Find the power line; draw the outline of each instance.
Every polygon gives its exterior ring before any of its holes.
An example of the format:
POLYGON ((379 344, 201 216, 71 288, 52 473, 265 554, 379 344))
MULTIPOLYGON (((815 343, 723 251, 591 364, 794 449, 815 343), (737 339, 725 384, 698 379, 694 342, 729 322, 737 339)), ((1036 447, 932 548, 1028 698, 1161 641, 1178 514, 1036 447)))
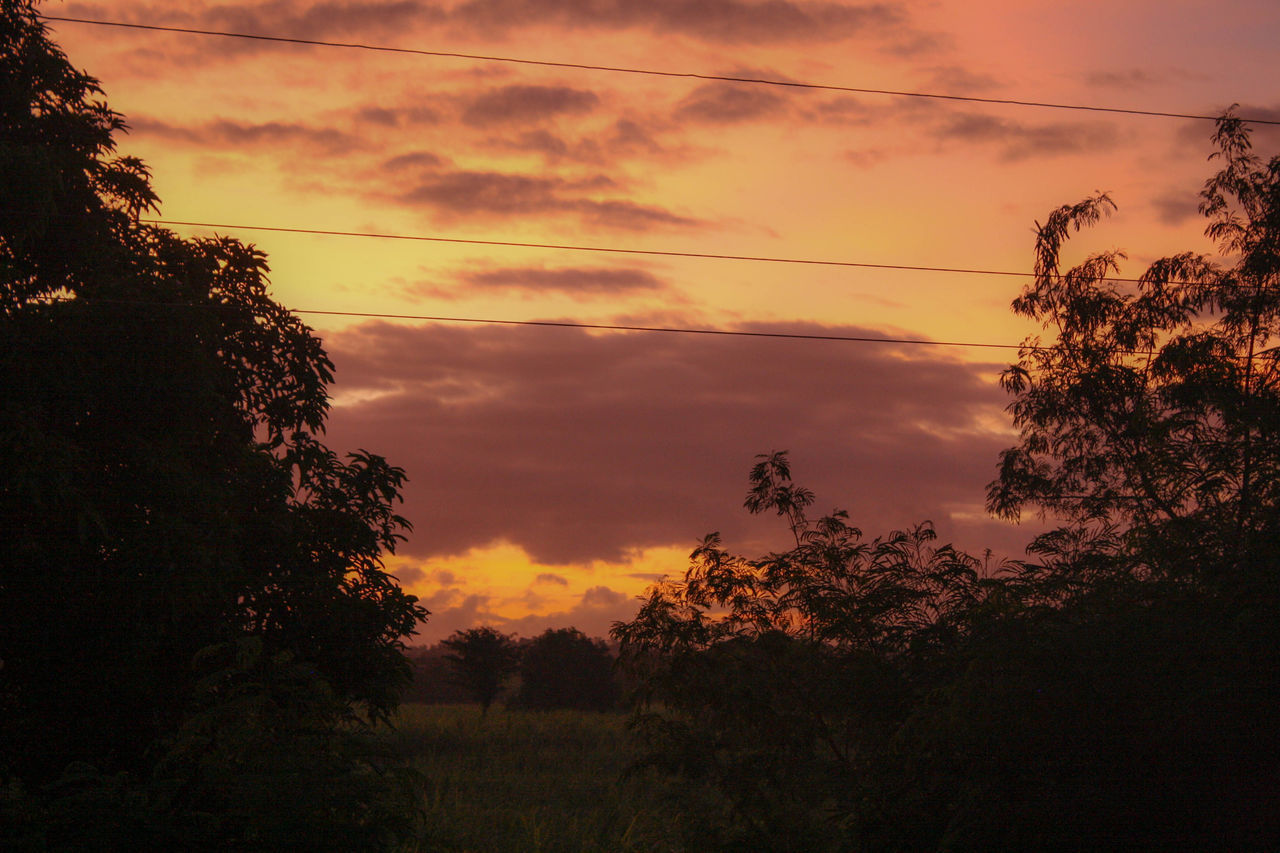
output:
POLYGON ((463 238, 428 235, 414 235, 289 227, 200 222, 142 218, 138 222, 163 226, 242 230, 357 238, 431 242, 471 245, 545 249, 586 252, 737 261, 876 269, 1018 277, 1033 277, 1035 273, 950 267, 937 267, 806 258, 740 255, 613 247, 463 238))
MULTIPOLYGON (((1021 349, 1022 345, 977 342, 970 342, 846 335, 773 332, 708 328, 641 326, 614 324, 602 324, 565 321, 507 320, 478 318, 302 309, 290 309, 292 313, 317 315, 477 324, 568 328, 593 330, 641 332, 783 339, 964 348, 1021 349)), ((1025 349, 1047 349, 1041 346, 1029 346, 1025 349)))
MULTIPOLYGON (((278 233, 457 244, 542 249, 632 255, 753 262, 868 269, 1030 278, 1037 276, 1035 272, 866 262, 843 260, 689 252, 663 250, 464 238, 429 235, 417 235, 238 224, 140 218, 139 223, 164 226, 259 231, 278 233)), ((1142 284, 1143 278, 1106 276, 1105 281, 1116 283, 1142 284)), ((1195 282, 1167 281, 1166 285, 1189 286, 1195 282)))
MULTIPOLYGON (((541 320, 520 320, 392 313, 289 308, 289 313, 309 315, 487 325, 521 326, 612 331, 778 339, 959 348, 1012 349, 1042 350, 1050 348, 1038 345, 1025 345, 867 336, 789 332, 774 332, 709 328, 633 325, 541 320)), ((47 303, 68 303, 82 300, 98 304, 193 308, 200 307, 191 303, 67 296, 34 297, 47 303)))
MULTIPOLYGON (((1154 117, 1216 121, 1218 116, 1090 105, 1071 104, 859 87, 775 79, 659 70, 631 67, 599 65, 511 57, 505 56, 430 50, 224 31, 56 16, 41 14, 43 20, 110 27, 254 40, 259 41, 492 62, 627 74, 851 93, 1066 110, 1095 112, 1154 117)), ((1250 124, 1280 125, 1280 120, 1241 118, 1250 124)))

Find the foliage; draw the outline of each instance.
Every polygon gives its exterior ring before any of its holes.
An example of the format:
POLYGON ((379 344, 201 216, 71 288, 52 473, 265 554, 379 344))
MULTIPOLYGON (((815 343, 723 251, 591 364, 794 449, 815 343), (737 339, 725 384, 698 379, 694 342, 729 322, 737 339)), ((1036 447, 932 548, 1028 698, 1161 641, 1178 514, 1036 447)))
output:
POLYGON ((522 646, 519 670, 521 681, 515 703, 520 707, 532 709, 553 709, 558 708, 603 711, 615 708, 619 701, 619 689, 613 674, 613 657, 603 640, 591 639, 574 628, 549 629, 522 646))
POLYGON ((287 652, 267 655, 259 638, 249 637, 233 645, 209 648, 198 657, 203 677, 198 685, 195 709, 178 731, 156 746, 160 755, 149 777, 139 778, 123 772, 107 777, 89 764, 75 763, 35 797, 15 790, 8 801, 6 849, 185 850, 265 849, 384 850, 420 833, 413 793, 422 781, 374 737, 369 727, 346 708, 312 666, 297 664, 287 652))
POLYGON ((1280 700, 1280 611, 1277 586, 1280 485, 1280 157, 1263 164, 1250 154, 1247 130, 1228 114, 1214 135, 1223 168, 1205 186, 1201 208, 1226 260, 1185 254, 1155 262, 1134 286, 1116 279, 1122 254, 1107 251, 1063 272, 1058 263, 1069 232, 1097 222, 1113 205, 1104 194, 1058 209, 1038 231, 1034 279, 1013 308, 1054 331, 1051 342, 1030 338, 1003 379, 1021 440, 1003 458, 988 504, 1007 518, 1032 507, 1062 522, 1032 544, 1032 559, 984 572, 973 558, 931 545, 928 526, 866 543, 840 512, 813 522, 804 515, 813 495, 792 484, 784 456, 763 457, 752 473, 748 509, 777 511, 794 533, 795 548, 755 560, 728 554, 713 534, 696 552, 684 580, 655 587, 633 621, 615 626, 625 659, 641 676, 636 725, 654 763, 709 782, 734 804, 727 817, 685 806, 683 821, 708 830, 707 849, 797 850, 1186 849, 1274 849, 1280 842, 1274 794, 1280 774, 1280 735, 1270 721, 1280 700))
MULTIPOLYGON (((142 162, 113 154, 123 119, 104 104, 96 80, 70 67, 27 0, 0 5, 0 388, 0 519, 5 534, 0 553, 0 770, 33 797, 77 766, 149 787, 175 738, 208 714, 226 722, 254 690, 260 703, 276 703, 270 684, 250 678, 238 692, 208 692, 204 664, 215 651, 260 643, 260 660, 311 673, 297 715, 280 718, 271 743, 299 743, 323 731, 336 738, 340 720, 384 718, 409 674, 401 643, 426 613, 385 571, 381 560, 409 526, 394 510, 405 473, 369 452, 341 459, 321 443, 333 367, 311 330, 268 296, 265 256, 230 237, 186 239, 137 219, 158 203, 142 162)), ((359 793, 341 807, 359 811, 369 805, 359 793)))
POLYGON ((716 533, 705 538, 682 582, 666 582, 652 589, 634 620, 613 627, 627 663, 641 674, 639 730, 659 766, 697 778, 708 778, 733 801, 734 812, 720 829, 719 845, 726 849, 812 850, 839 849, 852 830, 849 821, 867 795, 875 765, 892 733, 953 665, 947 657, 968 634, 971 615, 987 602, 989 584, 979 577, 980 562, 947 546, 933 546, 934 532, 928 524, 867 542, 840 511, 813 521, 805 513, 814 496, 793 483, 785 453, 758 457, 746 503, 751 512, 774 511, 785 519, 794 537, 794 548, 753 560, 725 552, 716 533))
POLYGON ((445 657, 453 667, 455 683, 466 688, 474 699, 482 705, 482 712, 486 712, 503 689, 506 680, 519 666, 519 651, 512 637, 504 634, 489 626, 460 630, 441 643, 453 651, 445 657))
POLYGON ((1034 280, 1012 307, 1055 333, 1051 344, 1030 337, 1001 382, 1016 397, 1010 408, 1020 433, 1020 444, 1002 454, 1000 476, 989 488, 990 509, 1009 518, 1030 506, 1066 522, 1033 546, 1066 593, 1077 582, 1089 588, 1115 575, 1193 586, 1276 608, 1275 556, 1280 538, 1280 442, 1275 441, 1280 412, 1280 157, 1264 164, 1250 152, 1249 130, 1230 114, 1219 121, 1214 139, 1222 169, 1204 185, 1200 210, 1209 220, 1206 233, 1218 242, 1222 260, 1189 252, 1155 261, 1135 284, 1114 280, 1123 253, 1106 251, 1062 272, 1059 259, 1070 232, 1095 223, 1114 206, 1104 193, 1054 211, 1038 232, 1034 280))

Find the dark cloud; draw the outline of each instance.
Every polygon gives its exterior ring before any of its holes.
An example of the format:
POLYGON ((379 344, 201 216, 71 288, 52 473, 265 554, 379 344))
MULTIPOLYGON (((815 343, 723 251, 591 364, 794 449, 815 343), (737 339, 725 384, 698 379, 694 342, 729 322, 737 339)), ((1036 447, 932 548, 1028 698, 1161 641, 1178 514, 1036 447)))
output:
POLYGON ((514 136, 506 135, 491 138, 485 142, 488 147, 499 150, 536 153, 541 155, 548 161, 553 162, 568 159, 587 162, 599 162, 600 158, 598 149, 584 151, 579 145, 572 146, 564 138, 544 129, 525 131, 514 136))
POLYGON ((893 3, 850 4, 846 3, 733 0, 604 0, 471 0, 455 8, 450 20, 482 31, 503 32, 511 28, 534 25, 548 25, 574 29, 646 29, 661 34, 680 34, 710 42, 763 44, 812 40, 834 40, 867 33, 899 32, 907 27, 907 18, 900 5, 893 3))
POLYGON ((1157 219, 1164 224, 1172 226, 1180 225, 1186 221, 1200 217, 1198 207, 1200 199, 1197 193, 1178 189, 1171 189, 1152 200, 1151 205, 1156 211, 1157 219))
POLYGON ((430 108, 418 106, 412 107, 393 107, 367 106, 356 110, 354 117, 357 123, 367 123, 392 128, 403 128, 438 124, 441 120, 440 114, 430 108))
POLYGON ((768 87, 752 84, 717 82, 698 87, 678 105, 675 115, 677 120, 720 124, 736 123, 776 117, 786 112, 790 106, 788 99, 768 87))
POLYGON ((598 267, 547 268, 543 267, 525 267, 467 271, 458 275, 468 293, 489 292, 525 293, 529 295, 541 295, 556 293, 575 297, 619 296, 638 292, 662 290, 665 284, 650 272, 638 269, 598 267))
MULTIPOLYGON (((727 44, 767 44, 841 39, 859 36, 889 37, 911 45, 920 42, 901 3, 794 2, 790 0, 587 0, 472 0, 452 5, 424 0, 384 0, 380 2, 306 2, 302 0, 267 0, 263 2, 224 3, 205 5, 142 3, 132 5, 123 17, 130 22, 346 42, 373 35, 391 39, 407 31, 440 26, 462 33, 504 35, 517 28, 548 26, 576 30, 647 30, 659 35, 680 35, 708 42, 727 44)), ((272 49, 267 43, 241 40, 234 43, 203 46, 196 49, 216 56, 272 49)), ((106 17, 107 10, 95 2, 68 3, 64 14, 79 17, 106 17)))
POLYGON ((381 169, 386 171, 399 172, 410 170, 431 170, 438 166, 443 165, 445 161, 437 154, 426 151, 415 151, 395 156, 382 162, 381 169))
MULTIPOLYGON (((933 518, 948 538, 965 531, 963 517, 980 514, 986 483, 994 476, 997 453, 1013 440, 996 431, 1006 399, 991 377, 995 367, 968 365, 939 356, 938 351, 887 346, 649 334, 594 334, 578 330, 431 325, 418 328, 372 323, 329 336, 326 343, 337 366, 337 393, 356 392, 364 402, 336 407, 328 434, 335 447, 372 447, 409 471, 406 513, 417 525, 404 551, 417 556, 455 554, 499 541, 512 542, 547 565, 623 559, 636 548, 692 544, 711 529, 741 538, 777 527, 771 519, 761 529, 740 510, 747 471, 756 453, 790 448, 798 478, 818 491, 820 512, 843 505, 869 533, 933 518)), ((962 544, 1000 549, 1018 537, 1015 530, 1004 538, 962 544)), ((799 330, 873 335, 873 330, 806 326, 799 330)))
POLYGON ((1147 68, 1138 68, 1101 70, 1087 73, 1084 78, 1087 84, 1103 88, 1129 90, 1150 88, 1160 86, 1180 85, 1193 81, 1202 81, 1206 79, 1205 75, 1182 69, 1166 69, 1158 71, 1147 68))
POLYGON ((406 206, 426 208, 444 219, 471 218, 489 219, 544 214, 562 214, 575 215, 588 224, 620 229, 641 230, 656 227, 686 226, 695 225, 697 221, 658 207, 621 199, 597 199, 585 194, 612 187, 612 180, 606 176, 578 179, 481 171, 453 171, 429 175, 395 196, 394 200, 406 206))
POLYGON ((569 162, 597 165, 615 165, 626 159, 683 159, 688 152, 669 149, 659 139, 657 134, 631 119, 620 119, 602 133, 569 137, 542 128, 492 136, 484 141, 483 145, 495 151, 539 154, 549 164, 569 162))
POLYGON ((568 586, 569 583, 567 579, 560 575, 552 573, 541 573, 536 576, 534 584, 548 584, 564 586, 568 586))
POLYGON ((462 119, 466 124, 477 127, 545 120, 555 116, 590 112, 600 101, 593 92, 561 86, 508 85, 487 91, 471 98, 462 111, 462 119))
MULTIPOLYGON (((178 26, 315 40, 323 40, 331 37, 373 33, 392 35, 410 28, 442 22, 447 14, 438 4, 413 0, 352 0, 348 2, 306 2, 302 0, 267 0, 263 2, 205 4, 131 3, 122 17, 132 23, 178 26)), ((107 10, 97 3, 69 3, 65 8, 67 16, 103 18, 107 10)), ((264 43, 240 42, 235 45, 221 44, 218 50, 261 49, 264 43)), ((120 8, 112 6, 111 11, 120 14, 120 8)))
POLYGON ((952 113, 942 118, 938 123, 936 132, 945 139, 973 143, 990 143, 1000 147, 1004 159, 1012 161, 1045 156, 1086 153, 1113 148, 1119 141, 1119 134, 1113 125, 1106 123, 1055 123, 1034 125, 978 113, 952 113))
POLYGON ((316 128, 296 123, 279 122, 247 123, 219 119, 194 127, 176 126, 158 119, 143 116, 130 118, 129 124, 132 133, 143 136, 154 136, 177 142, 208 148, 223 146, 248 147, 266 147, 307 145, 330 153, 350 151, 363 146, 354 136, 333 128, 316 128))

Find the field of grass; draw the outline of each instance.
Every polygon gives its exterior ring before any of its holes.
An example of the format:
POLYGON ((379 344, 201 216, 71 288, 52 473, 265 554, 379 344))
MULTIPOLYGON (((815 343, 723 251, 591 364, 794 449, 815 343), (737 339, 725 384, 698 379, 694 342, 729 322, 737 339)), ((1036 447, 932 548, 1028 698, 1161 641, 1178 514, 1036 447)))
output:
POLYGON ((402 708, 388 744, 421 774, 425 824, 419 851, 552 853, 598 851, 678 851, 686 848, 675 840, 664 818, 664 798, 677 794, 676 783, 651 770, 627 773, 635 756, 626 734, 626 715, 562 711, 519 711, 493 707, 483 719, 477 707, 410 704, 402 708))

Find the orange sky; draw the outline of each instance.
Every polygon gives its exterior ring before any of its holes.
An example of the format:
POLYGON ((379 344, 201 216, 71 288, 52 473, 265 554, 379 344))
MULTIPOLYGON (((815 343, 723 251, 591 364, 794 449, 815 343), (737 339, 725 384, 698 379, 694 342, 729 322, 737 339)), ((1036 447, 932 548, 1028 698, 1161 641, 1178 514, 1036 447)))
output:
MULTIPOLYGON (((1096 190, 1110 191, 1120 207, 1108 223, 1080 240, 1079 250, 1126 248, 1133 273, 1163 253, 1209 249, 1195 211, 1197 189, 1211 171, 1208 122, 747 85, 53 23, 54 36, 76 65, 97 76, 133 129, 120 148, 149 163, 169 220, 1013 271, 1030 270, 1033 221, 1096 190)), ((416 529, 391 566, 432 611, 423 641, 481 622, 526 635, 569 623, 597 635, 635 610, 634 596, 660 574, 679 572, 700 536, 715 529, 747 552, 778 542, 740 509, 753 454, 789 448, 798 478, 817 492, 819 508, 845 507, 869 536, 928 518, 963 547, 1015 553, 1030 531, 995 523, 982 512, 984 489, 1011 434, 995 377, 1012 352, 372 320, 307 314, 338 366, 330 445, 379 451, 410 474, 405 509, 416 529)), ((582 0, 132 2, 45 2, 44 14, 430 50, 983 97, 1213 114, 1238 101, 1241 115, 1279 119, 1280 7, 1272 1, 1051 3, 582 0)), ((275 297, 293 309, 531 319, 1016 343, 1034 331, 1008 311, 1018 278, 323 237, 227 229, 270 254, 275 297)), ((1263 154, 1280 149, 1274 128, 1254 137, 1263 154)))

